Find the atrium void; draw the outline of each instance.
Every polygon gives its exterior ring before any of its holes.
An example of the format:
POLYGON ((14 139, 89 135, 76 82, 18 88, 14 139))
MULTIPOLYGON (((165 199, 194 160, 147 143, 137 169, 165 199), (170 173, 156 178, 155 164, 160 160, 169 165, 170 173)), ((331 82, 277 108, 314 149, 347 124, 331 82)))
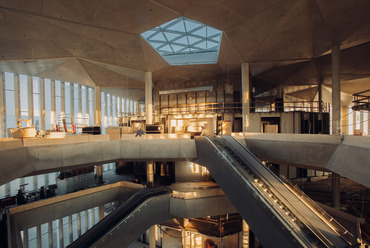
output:
POLYGON ((217 63, 218 56, 222 33, 221 31, 185 17, 180 17, 141 34, 142 37, 171 65, 211 64, 217 63))

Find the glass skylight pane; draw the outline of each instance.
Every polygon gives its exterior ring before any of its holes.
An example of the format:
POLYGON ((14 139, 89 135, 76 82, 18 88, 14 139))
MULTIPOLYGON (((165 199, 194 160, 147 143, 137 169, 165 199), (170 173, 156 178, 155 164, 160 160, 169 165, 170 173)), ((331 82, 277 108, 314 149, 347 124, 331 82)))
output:
POLYGON ((165 36, 167 37, 168 41, 170 41, 182 35, 180 34, 175 34, 167 32, 164 32, 165 36))
POLYGON ((185 46, 171 45, 171 46, 175 53, 179 51, 185 47, 185 46))
POLYGON ((205 64, 217 63, 218 53, 222 32, 212 27, 208 27, 203 24, 184 17, 180 17, 141 34, 146 41, 171 65, 205 64))
POLYGON ((150 41, 154 40, 159 41, 166 41, 165 37, 164 37, 163 33, 158 33, 158 34, 151 38, 150 41))
POLYGON ((186 31, 189 32, 190 32, 194 29, 200 26, 200 25, 190 21, 186 20, 184 22, 186 27, 186 31))
POLYGON ((189 42, 190 45, 194 45, 193 44, 200 41, 202 39, 190 36, 188 36, 189 42))
POLYGON ((204 41, 200 43, 194 46, 197 48, 206 49, 206 42, 204 41))
POLYGON ((179 22, 175 24, 169 27, 168 26, 168 30, 178 31, 181 32, 185 32, 184 24, 183 22, 179 22))
POLYGON ((207 27, 207 34, 208 38, 210 36, 212 36, 216 34, 220 34, 221 32, 218 30, 211 27, 207 27))
POLYGON ((203 28, 192 33, 192 34, 197 35, 204 37, 206 37, 206 27, 203 28))
POLYGON ((151 35, 157 32, 155 31, 150 30, 148 31, 143 33, 142 35, 145 39, 149 37, 151 35))
POLYGON ((176 43, 181 44, 188 45, 187 37, 185 36, 173 42, 176 43))
POLYGON ((172 52, 172 50, 170 46, 168 45, 163 46, 165 47, 160 48, 160 51, 167 53, 168 52, 172 52))

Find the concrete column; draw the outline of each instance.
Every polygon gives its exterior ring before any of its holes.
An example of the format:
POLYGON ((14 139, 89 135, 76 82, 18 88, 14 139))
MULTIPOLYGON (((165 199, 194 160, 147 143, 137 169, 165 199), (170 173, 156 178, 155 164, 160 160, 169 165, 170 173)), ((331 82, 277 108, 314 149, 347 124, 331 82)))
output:
POLYGON ((241 65, 242 77, 242 107, 243 127, 243 132, 245 132, 249 131, 249 125, 250 105, 250 91, 249 64, 245 63, 241 65))
POLYGON ((42 244, 41 233, 41 225, 37 225, 39 226, 36 226, 36 246, 37 248, 41 248, 42 244))
POLYGON ((370 136, 370 113, 368 110, 367 121, 368 128, 367 131, 367 135, 370 136))
POLYGON ((340 206, 340 175, 335 173, 332 173, 332 204, 333 208, 337 208, 337 210, 340 206))
POLYGON ((45 130, 45 83, 43 78, 40 78, 40 130, 45 130))
POLYGON ((15 111, 15 118, 16 124, 18 120, 21 119, 21 115, 20 100, 20 79, 19 74, 14 74, 14 93, 15 111))
POLYGON ((104 205, 102 205, 98 207, 99 215, 99 221, 101 221, 104 217, 104 205))
POLYGON ((79 211, 77 214, 77 229, 78 237, 82 236, 81 235, 81 215, 79 211))
POLYGON ((94 101, 95 109, 95 117, 94 115, 95 121, 95 125, 100 126, 102 125, 101 114, 101 88, 100 86, 96 86, 94 91, 95 93, 94 101))
POLYGON ((78 89, 77 87, 78 91, 79 101, 78 113, 81 114, 82 117, 82 89, 81 85, 78 84, 78 89))
POLYGON ((150 227, 149 230, 149 248, 156 248, 156 244, 155 229, 155 225, 154 225, 150 227))
POLYGON ((153 124, 153 109, 152 90, 153 85, 152 80, 152 73, 150 72, 146 72, 145 75, 145 94, 146 112, 146 124, 153 124))
POLYGON ((33 189, 38 189, 38 176, 36 175, 34 176, 33 177, 33 189))
POLYGON ((320 82, 318 86, 318 94, 319 108, 319 112, 323 112, 323 93, 322 95, 323 91, 323 84, 320 82))
POLYGON ((34 124, 34 116, 33 99, 33 78, 32 76, 28 76, 27 78, 27 82, 28 100, 28 119, 32 119, 32 124, 34 124))
POLYGON ((127 100, 127 114, 129 115, 133 114, 131 112, 131 100, 127 100))
POLYGON ((340 46, 335 44, 332 48, 332 53, 331 57, 332 65, 332 131, 333 135, 338 134, 340 134, 340 130, 341 128, 340 124, 341 118, 341 97, 340 92, 341 94, 340 79, 340 46))
MULTIPOLYGON (((61 114, 64 115, 65 115, 65 82, 61 82, 61 114)), ((58 116, 57 119, 59 118, 58 116)))
POLYGON ((30 229, 27 229, 23 231, 23 248, 28 248, 29 246, 29 232, 28 230, 30 229))
POLYGON ((348 114, 348 110, 347 106, 342 106, 342 113, 343 117, 341 121, 342 121, 342 133, 344 134, 348 134, 348 129, 349 127, 347 125, 348 121, 348 117, 350 117, 346 114, 348 114))
POLYGON ((59 247, 64 247, 64 238, 63 223, 63 219, 61 219, 63 218, 59 219, 59 229, 58 227, 59 231, 59 247))
POLYGON ((71 110, 71 114, 70 119, 71 117, 71 122, 73 125, 74 121, 74 117, 75 118, 74 114, 75 110, 74 97, 74 83, 70 83, 70 95, 71 97, 70 102, 71 110))
POLYGON ((352 118, 352 124, 353 122, 352 129, 352 133, 354 134, 356 129, 357 115, 357 111, 353 111, 352 118))
POLYGON ((241 242, 239 242, 239 247, 242 248, 249 248, 249 234, 250 228, 249 230, 249 226, 243 219, 242 233, 241 242))
MULTIPOLYGON (((331 55, 332 63, 332 131, 333 135, 340 134, 341 132, 341 97, 340 92, 341 94, 340 81, 340 45, 334 45, 332 48, 332 57, 331 55)), ((334 208, 340 208, 340 175, 336 174, 337 173, 332 173, 332 204, 334 208)))
POLYGON ((127 116, 127 99, 124 99, 123 97, 122 102, 122 111, 124 114, 122 115, 127 116))
POLYGON ((84 211, 85 215, 85 233, 89 228, 89 218, 88 211, 86 210, 84 211))
POLYGON ((0 130, 0 136, 1 138, 5 138, 6 136, 6 116, 5 91, 5 74, 6 73, 2 72, 0 74, 0 130))
POLYGON ((364 132, 364 123, 365 125, 364 120, 364 111, 359 111, 360 115, 360 128, 362 131, 363 134, 364 132))
POLYGON ((44 177, 45 185, 49 185, 49 174, 47 173, 43 175, 45 176, 44 177))
POLYGON ((140 102, 138 101, 136 101, 136 113, 137 115, 140 114, 140 102))
POLYGON ((147 162, 147 187, 149 188, 154 187, 154 162, 147 162))
POLYGON ((51 221, 49 222, 48 223, 48 240, 49 248, 53 248, 53 232, 52 221, 51 221))
POLYGON ((97 165, 96 170, 97 168, 97 184, 103 184, 103 166, 101 165, 97 165))
POLYGON ((51 129, 54 130, 55 130, 57 122, 56 111, 56 105, 55 88, 55 80, 51 80, 50 82, 50 86, 51 104, 51 129))
POLYGON ((69 244, 73 242, 73 224, 72 215, 69 215, 68 217, 69 233, 69 244))
POLYGON ((93 227, 95 224, 95 209, 94 208, 90 209, 93 210, 91 212, 92 222, 91 223, 93 227))

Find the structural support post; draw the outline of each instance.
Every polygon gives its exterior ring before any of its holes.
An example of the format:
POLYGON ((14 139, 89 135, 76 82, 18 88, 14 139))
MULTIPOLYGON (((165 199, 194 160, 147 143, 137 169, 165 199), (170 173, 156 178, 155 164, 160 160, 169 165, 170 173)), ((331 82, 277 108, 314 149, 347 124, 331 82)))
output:
POLYGON ((140 114, 141 116, 140 109, 140 102, 138 101, 136 101, 136 115, 140 114))
POLYGON ((53 232, 52 221, 51 221, 49 222, 48 223, 48 240, 49 248, 53 248, 53 232))
POLYGON ((342 133, 341 132, 341 97, 340 92, 341 94, 340 79, 340 46, 338 45, 334 45, 332 49, 332 58, 331 56, 332 62, 332 116, 332 131, 333 135, 342 133))
POLYGON ((75 120, 74 122, 75 103, 74 94, 75 94, 74 85, 74 83, 70 83, 70 101, 71 111, 70 116, 71 120, 71 124, 74 124, 75 120))
POLYGON ((156 244, 155 229, 155 225, 154 225, 150 227, 149 230, 149 248, 156 248, 156 244))
POLYGON ((68 217, 69 233, 69 243, 70 245, 73 241, 73 224, 72 215, 69 215, 68 217))
MULTIPOLYGON (((61 115, 64 116, 65 116, 65 82, 61 82, 61 115)), ((59 119, 59 117, 56 118, 59 119)))
POLYGON ((36 228, 36 246, 37 248, 41 248, 42 246, 41 231, 41 225, 37 225, 36 228))
POLYGON ((29 230, 27 227, 27 229, 23 231, 23 248, 28 248, 29 246, 29 230))
POLYGON ((250 233, 249 225, 243 220, 242 232, 242 236, 241 238, 242 242, 240 242, 239 247, 242 248, 247 248, 251 247, 249 245, 249 231, 250 233))
POLYGON ((33 99, 33 78, 32 76, 28 76, 27 78, 27 82, 28 100, 28 118, 32 120, 32 124, 36 124, 34 122, 34 116, 33 99))
POLYGON ((150 72, 146 72, 145 75, 145 94, 146 112, 146 124, 153 124, 153 108, 152 89, 153 85, 152 80, 152 73, 150 72))
MULTIPOLYGON (((332 48, 332 57, 331 55, 332 63, 332 135, 341 134, 341 97, 340 92, 341 94, 340 83, 340 45, 334 45, 332 48)), ((340 207, 340 175, 336 174, 337 173, 332 173, 332 205, 335 209, 340 207)))
POLYGON ((84 211, 85 217, 85 231, 86 233, 89 228, 89 218, 88 211, 86 210, 84 211))
POLYGON ((319 107, 318 105, 319 109, 318 108, 319 112, 323 112, 323 105, 324 107, 323 100, 323 85, 321 81, 318 86, 318 95, 319 107))
POLYGON ((245 132, 249 131, 249 127, 250 123, 249 124, 250 110, 250 87, 249 68, 249 64, 244 62, 241 66, 242 76, 242 106, 243 126, 243 132, 245 132))
POLYGON ((97 168, 97 184, 103 184, 103 166, 101 165, 97 165, 96 170, 97 168))
POLYGON ((6 108, 5 99, 6 101, 5 94, 5 74, 6 73, 2 72, 0 74, 0 129, 1 127, 0 136, 1 138, 5 138, 6 136, 6 108))
POLYGON ((147 187, 149 188, 154 187, 154 162, 147 162, 147 187))
POLYGON ((81 214, 79 211, 77 214, 77 232, 79 238, 81 235, 81 214))
POLYGON ((54 130, 55 130, 57 122, 56 113, 56 106, 55 89, 55 80, 51 80, 50 82, 51 86, 50 86, 51 104, 51 129, 54 130))
POLYGON ((45 130, 45 82, 43 78, 40 78, 40 130, 45 130))
POLYGON ((59 219, 59 229, 58 227, 59 231, 59 247, 64 247, 64 240, 63 225, 63 218, 59 219))
POLYGON ((14 74, 14 94, 15 112, 15 118, 16 124, 18 120, 21 119, 21 115, 20 100, 20 78, 19 74, 14 74))
POLYGON ((99 221, 103 219, 104 217, 104 205, 100 205, 98 208, 99 214, 99 221))
POLYGON ((101 88, 100 86, 96 86, 94 91, 95 93, 94 101, 95 107, 95 117, 94 115, 95 120, 95 124, 96 126, 100 126, 102 125, 101 114, 101 88))

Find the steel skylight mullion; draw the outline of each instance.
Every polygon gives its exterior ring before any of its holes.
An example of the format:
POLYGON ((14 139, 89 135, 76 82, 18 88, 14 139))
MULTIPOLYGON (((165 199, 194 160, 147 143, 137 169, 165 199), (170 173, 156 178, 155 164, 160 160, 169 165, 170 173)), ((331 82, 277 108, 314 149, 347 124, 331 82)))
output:
POLYGON ((217 61, 213 61, 211 53, 218 52, 221 41, 222 33, 221 31, 185 17, 181 17, 166 23, 149 31, 152 33, 147 38, 142 34, 143 38, 152 45, 152 46, 158 53, 162 55, 170 65, 176 65, 197 63, 203 63, 200 61, 204 60, 204 63, 217 63, 217 61), (194 44, 189 44, 191 40, 194 44), (179 57, 173 56, 171 55, 179 55, 179 57), (157 39, 153 40, 157 35, 157 39), (200 34, 195 34, 197 32, 200 34), (212 33, 212 35, 208 34, 212 33))
POLYGON ((185 33, 187 41, 187 42, 188 47, 187 45, 189 52, 191 52, 190 48, 190 44, 187 30, 186 26, 184 21, 183 20, 184 30, 185 28, 185 33))
POLYGON ((169 24, 163 27, 162 26, 162 25, 157 28, 168 29, 170 27, 175 25, 183 20, 184 19, 180 18, 178 19, 173 21, 169 23, 167 23, 169 24))

